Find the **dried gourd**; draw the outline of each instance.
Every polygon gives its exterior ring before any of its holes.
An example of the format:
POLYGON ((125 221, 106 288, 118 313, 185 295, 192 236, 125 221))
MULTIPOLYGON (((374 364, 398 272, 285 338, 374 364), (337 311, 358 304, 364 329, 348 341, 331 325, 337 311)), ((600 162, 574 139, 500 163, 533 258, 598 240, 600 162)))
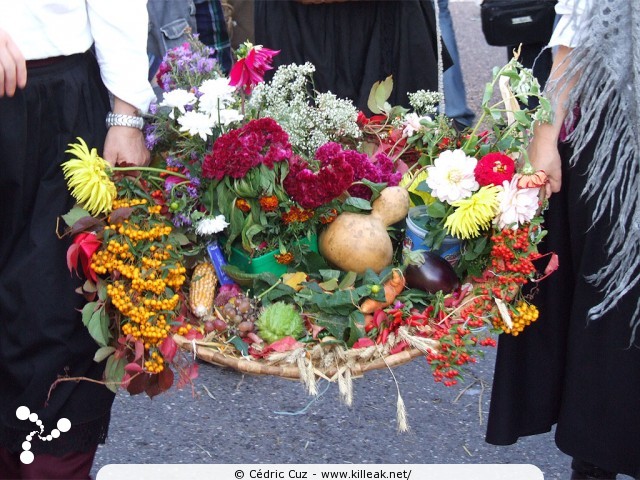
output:
POLYGON ((217 283, 217 276, 213 265, 207 262, 197 264, 194 270, 192 277, 189 295, 190 307, 191 311, 196 317, 201 318, 212 314, 215 294, 215 290, 217 283))

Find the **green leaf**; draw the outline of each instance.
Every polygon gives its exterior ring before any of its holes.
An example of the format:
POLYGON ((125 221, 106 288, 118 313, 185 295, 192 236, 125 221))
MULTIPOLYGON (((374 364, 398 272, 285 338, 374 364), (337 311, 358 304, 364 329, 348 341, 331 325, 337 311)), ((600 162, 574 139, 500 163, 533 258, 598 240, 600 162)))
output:
POLYGON ((487 83, 485 87, 485 89, 482 101, 482 105, 486 105, 491 99, 493 95, 494 89, 493 84, 489 83, 487 83))
POLYGON ((521 110, 517 110, 512 112, 513 114, 515 119, 520 123, 525 125, 529 125, 531 123, 531 119, 530 114, 525 111, 521 110))
POLYGON ((82 310, 82 321, 86 328, 89 325, 91 318, 97 307, 97 302, 90 302, 86 304, 85 304, 82 310))
POLYGON ((346 316, 336 315, 324 313, 320 313, 315 319, 315 323, 320 326, 325 327, 330 334, 337 339, 343 340, 345 332, 349 325, 349 320, 346 316))
POLYGON ((103 346, 105 347, 100 347, 96 352, 94 356, 94 361, 98 363, 102 362, 104 360, 112 354, 116 350, 114 347, 110 346, 103 346))
POLYGON ((87 327, 91 336, 99 345, 103 347, 108 345, 109 337, 109 319, 103 306, 93 312, 89 320, 87 327))
POLYGON ((182 245, 180 246, 188 245, 190 242, 186 235, 183 233, 176 230, 174 230, 169 234, 168 238, 167 243, 182 245))
POLYGON ((347 289, 351 287, 355 284, 357 277, 357 273, 352 271, 350 271, 345 274, 344 278, 340 281, 339 286, 340 289, 347 289))
POLYGON ((381 278, 371 269, 366 269, 363 278, 363 284, 373 285, 374 284, 380 284, 381 282, 381 278))
POLYGON ((424 200, 421 196, 417 194, 412 192, 408 192, 412 204, 416 206, 424 205, 424 200))
POLYGON ((427 207, 427 213, 430 217, 435 218, 444 218, 447 212, 447 208, 441 201, 436 201, 432 203, 427 207))
POLYGON ((393 87, 393 81, 392 76, 388 76, 384 81, 378 81, 374 83, 371 89, 367 103, 368 108, 375 114, 382 114, 386 109, 387 101, 391 94, 393 87))
POLYGON ((92 217, 87 211, 82 208, 75 206, 67 213, 61 216, 68 226, 71 227, 79 220, 84 217, 92 217))
POLYGON ((325 281, 332 279, 338 279, 342 271, 330 269, 322 269, 318 272, 320 275, 324 282, 325 281))
POLYGON ((117 359, 114 355, 108 357, 107 362, 105 368, 105 380, 107 388, 115 393, 119 386, 125 373, 126 358, 121 358, 117 359))
POLYGON ((367 200, 357 197, 348 197, 343 203, 342 207, 344 211, 348 211, 357 213, 363 211, 368 211, 372 210, 371 203, 367 200))
POLYGON ((326 291, 334 291, 338 289, 338 282, 337 278, 333 278, 331 279, 326 281, 319 284, 322 289, 326 291))
POLYGON ((359 311, 355 311, 349 316, 348 323, 348 328, 346 333, 349 335, 344 339, 349 347, 353 346, 354 343, 359 339, 365 336, 366 334, 364 330, 364 315, 359 311))
POLYGON ((237 336, 234 336, 227 341, 232 344, 243 356, 247 356, 248 354, 248 345, 241 338, 237 336))

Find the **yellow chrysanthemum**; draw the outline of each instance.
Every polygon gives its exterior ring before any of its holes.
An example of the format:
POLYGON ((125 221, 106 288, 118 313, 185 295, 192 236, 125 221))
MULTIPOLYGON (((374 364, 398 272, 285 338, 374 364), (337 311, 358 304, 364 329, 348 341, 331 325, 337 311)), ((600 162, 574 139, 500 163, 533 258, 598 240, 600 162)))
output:
MULTIPOLYGON (((400 186, 407 188, 407 191, 420 197, 423 199, 425 205, 429 205, 436 199, 426 191, 417 190, 419 185, 425 182, 428 174, 426 170, 422 170, 415 174, 411 172, 408 172, 404 174, 400 182, 400 186)), ((413 201, 410 200, 410 205, 415 206, 413 201)))
POLYGON ((457 209, 445 220, 445 226, 450 234, 455 237, 462 239, 469 239, 479 236, 481 231, 489 227, 493 219, 498 212, 499 202, 497 197, 500 187, 491 185, 483 187, 470 197, 451 203, 457 209))
POLYGON ((90 214, 95 215, 111 211, 113 201, 117 195, 116 188, 109 175, 110 164, 98 155, 95 147, 90 151, 84 140, 78 137, 79 144, 70 144, 70 149, 65 152, 76 156, 62 164, 64 175, 72 195, 90 214))

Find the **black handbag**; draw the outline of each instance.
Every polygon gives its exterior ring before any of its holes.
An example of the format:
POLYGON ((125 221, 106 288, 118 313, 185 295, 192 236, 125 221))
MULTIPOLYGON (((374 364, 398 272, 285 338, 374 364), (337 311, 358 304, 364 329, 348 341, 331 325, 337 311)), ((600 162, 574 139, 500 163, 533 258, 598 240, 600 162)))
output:
POLYGON ((548 43, 552 33, 555 19, 555 12, 554 7, 558 0, 484 0, 480 7, 482 31, 488 44, 494 46, 515 46, 519 44, 548 43))

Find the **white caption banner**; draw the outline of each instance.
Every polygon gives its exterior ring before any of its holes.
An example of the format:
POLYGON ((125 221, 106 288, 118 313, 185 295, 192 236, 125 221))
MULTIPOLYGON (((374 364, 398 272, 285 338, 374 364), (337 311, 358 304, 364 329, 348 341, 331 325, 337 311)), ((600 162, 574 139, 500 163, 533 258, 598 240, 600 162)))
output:
POLYGON ((307 479, 315 480, 328 479, 369 480, 374 479, 405 480, 544 480, 542 472, 536 466, 524 464, 409 464, 362 464, 338 465, 316 464, 261 464, 255 465, 235 464, 113 464, 102 467, 97 474, 96 480, 181 480, 187 478, 226 480, 307 479))

